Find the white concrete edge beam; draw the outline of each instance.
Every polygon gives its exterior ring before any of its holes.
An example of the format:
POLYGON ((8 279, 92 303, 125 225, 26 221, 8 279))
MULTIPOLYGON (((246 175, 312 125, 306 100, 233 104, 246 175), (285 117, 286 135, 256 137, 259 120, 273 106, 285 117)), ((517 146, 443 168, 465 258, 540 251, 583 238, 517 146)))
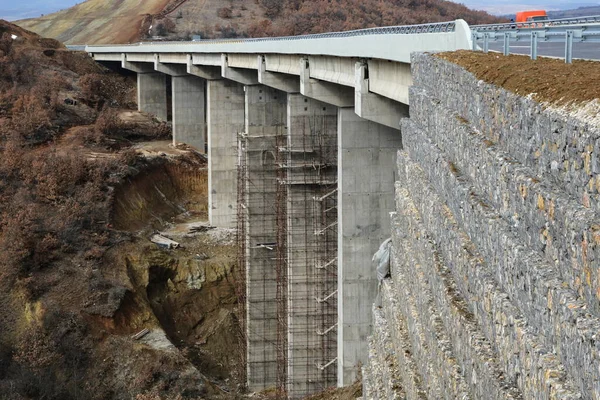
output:
POLYGON ((300 93, 300 82, 297 76, 274 72, 270 72, 266 70, 266 63, 264 54, 257 57, 258 67, 258 81, 262 84, 287 93, 300 93))
POLYGON ((305 96, 320 101, 339 107, 350 107, 354 105, 354 97, 355 97, 353 88, 333 83, 310 78, 310 68, 308 58, 300 58, 300 93, 305 96))

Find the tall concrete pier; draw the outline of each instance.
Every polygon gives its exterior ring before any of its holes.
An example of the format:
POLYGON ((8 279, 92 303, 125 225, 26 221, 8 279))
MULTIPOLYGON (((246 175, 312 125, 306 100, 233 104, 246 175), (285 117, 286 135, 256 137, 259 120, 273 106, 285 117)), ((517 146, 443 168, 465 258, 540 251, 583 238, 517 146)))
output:
POLYGON ((235 220, 237 196, 237 180, 238 134, 244 131, 245 117, 245 104, 244 87, 238 83, 227 80, 212 80, 207 82, 207 122, 208 144, 209 180, 209 220, 212 225, 228 228, 235 228, 235 220))

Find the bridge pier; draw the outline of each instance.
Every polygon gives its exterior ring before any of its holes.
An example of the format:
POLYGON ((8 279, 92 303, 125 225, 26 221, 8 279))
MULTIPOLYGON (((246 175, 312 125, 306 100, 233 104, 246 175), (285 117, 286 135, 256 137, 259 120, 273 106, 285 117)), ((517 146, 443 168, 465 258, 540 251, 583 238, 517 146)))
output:
POLYGON ((179 143, 183 143, 193 146, 201 153, 205 153, 206 149, 206 116, 205 95, 206 81, 200 78, 189 75, 183 75, 181 76, 172 76, 172 119, 173 145, 179 143))
POLYGON ((238 135, 244 129, 245 105, 244 86, 228 80, 211 80, 206 82, 207 90, 207 107, 208 159, 209 174, 208 178, 209 196, 209 221, 211 225, 226 228, 235 228, 236 224, 238 135))
POLYGON ((247 381, 249 389, 253 391, 263 390, 277 385, 278 334, 286 334, 280 330, 285 328, 278 324, 278 296, 277 255, 280 250, 278 246, 277 211, 276 205, 278 189, 276 156, 278 141, 285 136, 286 110, 286 93, 261 85, 245 86, 245 132, 239 137, 240 145, 238 193, 238 234, 243 235, 244 259, 246 278, 247 340, 247 381))
POLYGON ((167 121, 167 80, 165 74, 158 72, 137 72, 137 89, 138 110, 144 112, 154 115, 158 120, 167 121))
POLYGON ((370 260, 381 243, 390 236, 390 218, 389 213, 395 209, 394 198, 394 183, 396 179, 396 151, 401 148, 401 135, 399 130, 366 120, 358 116, 352 108, 339 108, 338 113, 338 266, 338 342, 337 385, 342 386, 352 384, 356 378, 359 364, 368 362, 368 349, 367 336, 371 334, 371 308, 376 296, 377 288, 377 279, 370 260))
POLYGON ((336 162, 337 158, 337 107, 311 99, 299 94, 288 94, 287 115, 288 136, 285 151, 287 152, 284 182, 287 188, 287 280, 287 391, 289 398, 297 399, 336 384, 336 361, 337 351, 335 329, 337 318, 337 208, 336 192, 337 180, 336 162))

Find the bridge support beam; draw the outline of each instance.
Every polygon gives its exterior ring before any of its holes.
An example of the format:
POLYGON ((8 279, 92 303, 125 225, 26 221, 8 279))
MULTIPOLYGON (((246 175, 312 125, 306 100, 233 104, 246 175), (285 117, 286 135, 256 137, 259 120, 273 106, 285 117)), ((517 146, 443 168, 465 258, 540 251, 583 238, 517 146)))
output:
POLYGON ((189 75, 182 76, 172 76, 172 117, 173 145, 180 143, 184 143, 192 146, 202 153, 205 153, 206 142, 205 91, 206 81, 200 78, 189 75))
POLYGON ((278 189, 276 155, 278 141, 285 136, 286 110, 286 94, 259 84, 245 87, 245 98, 246 110, 244 134, 240 136, 240 157, 238 189, 238 228, 243 225, 243 232, 237 232, 243 235, 246 246, 245 253, 247 328, 247 381, 250 391, 260 391, 277 385, 277 347, 278 333, 285 326, 278 326, 277 311, 277 256, 278 252, 276 198, 278 189))
POLYGON ((287 158, 284 183, 287 187, 287 313, 288 331, 287 394, 292 399, 304 397, 336 383, 335 359, 337 355, 336 334, 337 312, 337 201, 336 197, 337 191, 337 107, 296 94, 288 94, 287 122, 288 134, 286 149, 287 158))
POLYGON ((296 76, 288 75, 281 73, 267 71, 265 57, 261 54, 258 58, 258 80, 261 84, 289 93, 300 93, 300 82, 296 76))
POLYGON ((244 68, 234 68, 229 66, 228 61, 228 57, 226 54, 222 54, 222 74, 223 78, 229 79, 244 85, 255 85, 259 83, 258 81, 257 72, 253 70, 244 68))
POLYGON ((339 107, 349 107, 354 105, 354 92, 353 88, 325 81, 310 78, 309 61, 307 57, 300 60, 300 93, 307 97, 339 107))
POLYGON ((374 93, 369 92, 369 80, 366 79, 367 73, 367 65, 357 61, 355 73, 355 111, 357 115, 363 118, 395 129, 399 128, 400 119, 408 117, 408 105, 403 104, 393 100, 374 93))
POLYGON ((186 70, 188 74, 196 76, 208 80, 212 80, 221 79, 221 68, 215 66, 193 65, 193 58, 191 54, 188 54, 187 59, 186 70))
POLYGON ((243 86, 227 80, 207 81, 207 119, 209 175, 208 179, 209 197, 209 220, 212 225, 227 228, 234 228, 236 224, 237 182, 237 135, 244 130, 244 114, 245 102, 243 86))
POLYGON ((338 282, 338 386, 350 385, 355 381, 360 364, 366 364, 368 360, 367 336, 371 334, 371 308, 376 296, 377 288, 376 274, 371 263, 371 259, 381 243, 390 236, 390 218, 389 213, 395 209, 394 198, 395 166, 396 151, 401 148, 401 135, 399 130, 369 121, 357 116, 353 108, 339 108, 338 113, 338 282))

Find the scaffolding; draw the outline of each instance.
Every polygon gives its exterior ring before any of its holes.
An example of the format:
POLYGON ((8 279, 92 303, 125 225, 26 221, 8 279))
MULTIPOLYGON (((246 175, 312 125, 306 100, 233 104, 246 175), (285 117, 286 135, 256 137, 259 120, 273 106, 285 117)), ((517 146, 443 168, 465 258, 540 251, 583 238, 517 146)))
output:
MULTIPOLYGON (((277 143, 285 128, 281 123, 262 130, 255 129, 253 134, 244 133, 239 135, 238 146, 240 152, 238 170, 238 191, 240 195, 238 202, 239 212, 237 216, 245 221, 238 223, 239 235, 245 237, 237 251, 243 255, 238 260, 245 273, 245 299, 247 320, 245 329, 246 337, 247 378, 249 390, 259 390, 272 387, 279 387, 280 376, 285 375, 285 371, 279 371, 279 358, 286 356, 280 352, 280 344, 282 333, 280 313, 280 304, 285 304, 285 299, 280 295, 285 281, 281 276, 281 267, 285 265, 285 260, 280 260, 281 247, 286 245, 278 235, 277 225, 278 168, 276 167, 277 143)), ((281 387, 282 399, 286 395, 281 387)))
POLYGON ((238 202, 237 206, 238 250, 238 262, 244 276, 238 294, 239 301, 246 305, 245 319, 241 322, 243 329, 244 362, 249 390, 257 390, 275 387, 277 399, 300 398, 335 385, 337 381, 337 144, 337 115, 330 110, 325 114, 322 103, 314 102, 318 106, 295 118, 292 136, 283 124, 238 135, 238 202))
POLYGON ((288 271, 287 252, 287 188, 284 183, 287 177, 287 169, 280 167, 286 162, 287 153, 284 151, 287 140, 287 135, 281 134, 277 136, 276 147, 277 185, 276 201, 277 239, 277 261, 276 265, 277 287, 276 299, 277 301, 277 399, 283 399, 287 398, 287 392, 286 388, 287 380, 287 365, 288 361, 287 350, 287 343, 288 327, 287 320, 288 316, 287 311, 287 292, 288 288, 287 275, 288 271))
POLYGON ((287 274, 288 362, 287 392, 290 398, 299 398, 325 389, 336 384, 337 327, 337 145, 335 116, 314 113, 303 117, 287 142, 285 163, 280 164, 282 171, 280 184, 287 186, 286 215, 288 270, 287 274))
POLYGON ((247 179, 246 144, 242 135, 237 136, 241 136, 238 141, 237 176, 237 201, 236 230, 237 268, 238 274, 235 287, 238 303, 238 307, 244 307, 238 312, 239 330, 237 334, 239 350, 237 370, 238 380, 243 384, 247 382, 247 341, 246 278, 247 242, 247 208, 246 187, 245 183, 247 179))

